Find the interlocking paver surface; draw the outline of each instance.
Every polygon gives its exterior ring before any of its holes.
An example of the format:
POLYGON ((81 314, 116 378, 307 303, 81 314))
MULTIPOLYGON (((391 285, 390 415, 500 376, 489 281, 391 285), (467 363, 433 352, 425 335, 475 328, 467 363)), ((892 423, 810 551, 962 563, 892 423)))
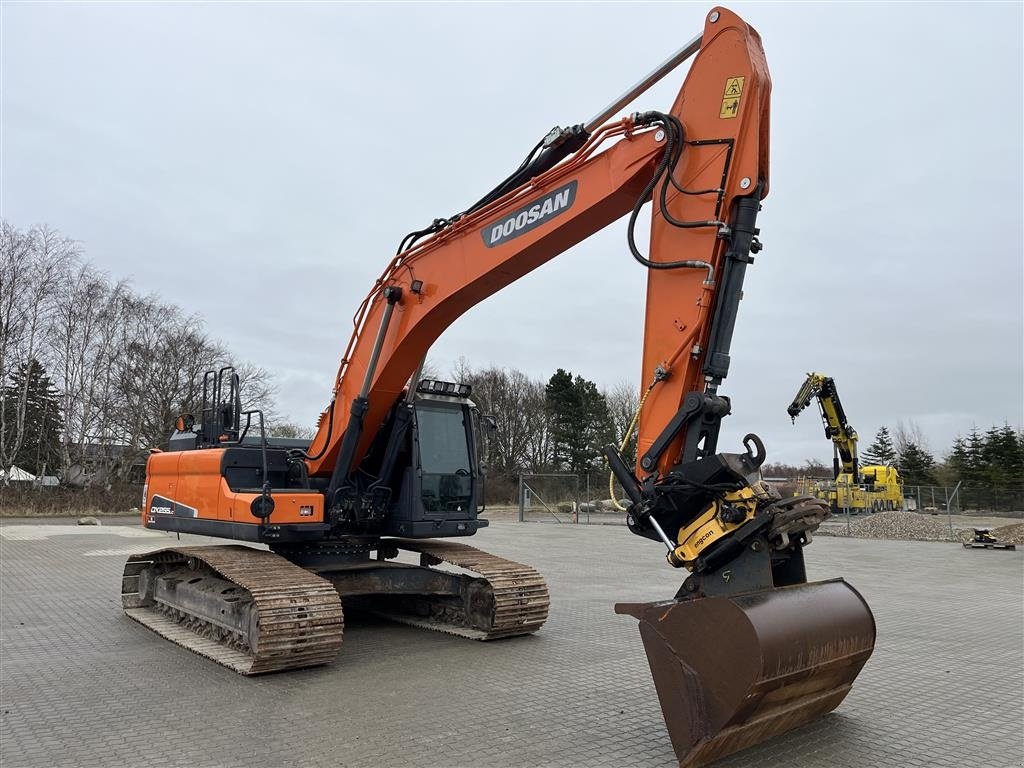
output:
MULTIPOLYGON (((475 536, 474 545, 534 565, 546 575, 553 593, 550 620, 536 636, 481 643, 365 618, 348 618, 343 652, 333 666, 246 679, 160 639, 122 615, 118 592, 125 556, 175 543, 174 537, 123 524, 89 527, 11 523, 0 526, 0 766, 29 766, 638 766, 666 768, 675 765, 635 620, 611 612, 615 601, 660 600, 675 594, 681 575, 665 565, 659 547, 618 527, 499 523, 475 536)), ((1024 552, 965 550, 957 544, 819 539, 806 551, 811 580, 842 575, 862 592, 874 610, 878 628, 877 650, 838 712, 717 764, 725 766, 849 767, 888 766, 1024 766, 1024 611, 1021 598, 1024 552)), ((181 537, 189 543, 216 543, 199 537, 181 537)))

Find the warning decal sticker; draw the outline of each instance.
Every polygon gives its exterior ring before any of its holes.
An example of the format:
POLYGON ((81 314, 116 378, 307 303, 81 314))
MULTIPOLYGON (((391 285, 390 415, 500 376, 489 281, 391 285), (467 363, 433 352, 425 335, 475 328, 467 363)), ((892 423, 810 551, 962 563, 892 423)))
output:
POLYGON ((727 79, 726 85, 723 94, 723 98, 734 97, 732 96, 739 97, 742 93, 745 77, 732 77, 727 79))
POLYGON ((745 77, 739 76, 727 78, 725 86, 719 116, 723 119, 734 118, 738 115, 740 99, 744 87, 745 77))

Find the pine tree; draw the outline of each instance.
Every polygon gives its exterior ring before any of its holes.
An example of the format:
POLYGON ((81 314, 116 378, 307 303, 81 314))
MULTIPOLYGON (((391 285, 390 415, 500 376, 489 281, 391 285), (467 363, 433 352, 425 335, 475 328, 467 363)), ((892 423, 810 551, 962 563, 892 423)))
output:
POLYGON ((551 425, 552 460, 556 468, 562 468, 568 461, 573 439, 573 430, 578 418, 575 412, 572 388, 572 375, 560 367, 551 377, 545 388, 545 404, 551 425))
POLYGON ((983 434, 981 451, 984 483, 990 487, 999 487, 1005 483, 1003 464, 1003 448, 1001 444, 999 428, 992 426, 983 434))
POLYGON ((1019 485, 1021 481, 1022 461, 1020 446, 1015 429, 1006 424, 1002 427, 993 427, 986 431, 982 451, 984 459, 984 478, 988 485, 995 488, 1002 488, 1019 485))
POLYGON ((16 444, 20 432, 21 439, 19 447, 13 458, 12 464, 36 475, 55 473, 60 468, 63 421, 60 404, 60 396, 41 363, 35 359, 31 359, 15 368, 3 392, 2 405, 7 410, 5 421, 7 432, 5 444, 16 444), (18 418, 23 407, 23 419, 18 418))
POLYGON ((882 426, 878 431, 873 443, 864 451, 860 458, 861 466, 876 465, 892 465, 896 463, 897 454, 893 444, 892 439, 886 426, 882 426))
POLYGON ((579 474, 586 473, 599 466, 604 444, 611 441, 613 431, 607 401, 594 382, 559 368, 552 376, 545 388, 545 400, 550 419, 552 432, 553 458, 556 468, 579 474))
POLYGON ((985 450, 984 441, 978 431, 977 427, 973 426, 967 440, 966 450, 967 449, 965 473, 961 479, 967 488, 976 488, 984 484, 985 468, 985 450))
POLYGON ((1014 487, 1020 487, 1024 482, 1024 432, 1019 432, 1006 423, 1003 428, 1003 438, 1008 446, 1012 445, 1009 455, 1008 462, 1009 484, 1014 487))
POLYGON ((965 475, 970 473, 970 468, 971 458, 967 442, 959 434, 954 440, 951 450, 946 459, 946 464, 951 473, 955 481, 962 481, 965 475))
POLYGON ((934 457, 925 449, 913 442, 908 442, 898 457, 898 465, 905 486, 927 486, 936 484, 934 473, 935 469, 934 457))
POLYGON ((614 427, 606 397, 598 388, 595 382, 577 376, 574 381, 574 387, 579 394, 585 419, 584 441, 574 463, 574 472, 579 473, 589 472, 602 466, 604 459, 604 447, 608 444, 614 442, 614 427))

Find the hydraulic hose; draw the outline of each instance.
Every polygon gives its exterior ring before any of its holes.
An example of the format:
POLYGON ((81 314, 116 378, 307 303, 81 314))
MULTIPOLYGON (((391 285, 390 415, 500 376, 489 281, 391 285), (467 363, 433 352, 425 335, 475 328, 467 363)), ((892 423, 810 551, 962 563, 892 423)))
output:
MULTIPOLYGON (((641 398, 636 411, 627 429, 618 449, 620 453, 624 451, 637 425, 644 403, 656 384, 661 379, 655 378, 648 387, 641 398)), ((626 511, 626 507, 622 506, 615 497, 614 484, 615 477, 613 472, 609 472, 609 496, 615 508, 620 511, 626 511)))

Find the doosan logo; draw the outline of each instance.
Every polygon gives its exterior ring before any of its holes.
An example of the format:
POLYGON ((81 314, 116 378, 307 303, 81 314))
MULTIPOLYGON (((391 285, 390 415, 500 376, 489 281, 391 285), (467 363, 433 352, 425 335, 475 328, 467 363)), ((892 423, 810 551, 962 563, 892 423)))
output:
POLYGON ((493 247, 531 230, 567 210, 574 204, 578 182, 574 180, 569 183, 551 192, 518 210, 503 219, 485 227, 481 234, 487 247, 493 247))

